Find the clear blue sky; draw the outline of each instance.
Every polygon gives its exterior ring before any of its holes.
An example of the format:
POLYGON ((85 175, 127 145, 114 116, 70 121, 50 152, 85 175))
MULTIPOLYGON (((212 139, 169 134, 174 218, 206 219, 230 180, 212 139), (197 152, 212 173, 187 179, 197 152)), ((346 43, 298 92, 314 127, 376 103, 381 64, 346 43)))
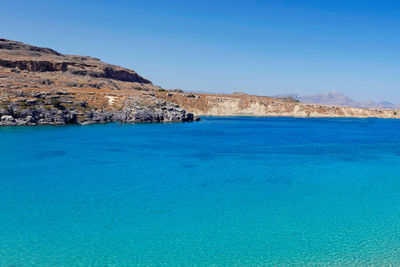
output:
POLYGON ((138 1, 108 0, 87 1, 25 0, 2 0, 0 7, 0 37, 53 48, 63 53, 96 56, 107 62, 131 68, 163 88, 177 88, 215 92, 242 91, 255 94, 270 95, 289 93, 309 94, 336 90, 359 100, 387 100, 400 103, 400 1, 351 0, 313 1, 302 0, 270 1, 247 0, 243 1, 156 1, 146 0, 138 1))

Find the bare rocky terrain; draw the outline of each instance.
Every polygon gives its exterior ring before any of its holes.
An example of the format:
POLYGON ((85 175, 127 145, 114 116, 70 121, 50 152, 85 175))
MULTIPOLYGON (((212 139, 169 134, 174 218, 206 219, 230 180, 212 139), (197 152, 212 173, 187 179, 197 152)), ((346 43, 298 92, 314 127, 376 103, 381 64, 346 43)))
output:
POLYGON ((0 39, 0 125, 53 125, 74 123, 81 124, 117 122, 131 123, 142 122, 161 122, 192 121, 196 119, 193 114, 181 108, 175 104, 156 97, 155 93, 163 90, 131 70, 105 63, 96 58, 83 56, 63 55, 51 49, 38 47, 4 39, 0 39))
POLYGON ((89 124, 94 123, 120 122, 125 123, 154 122, 178 122, 198 120, 198 116, 202 115, 225 116, 283 116, 306 117, 355 117, 400 118, 399 110, 367 109, 301 103, 290 97, 278 98, 248 95, 244 93, 235 93, 230 95, 187 93, 180 90, 166 90, 154 85, 148 80, 131 70, 117 66, 105 63, 96 58, 84 56, 64 55, 48 48, 42 48, 0 38, 0 126, 25 125, 89 124))

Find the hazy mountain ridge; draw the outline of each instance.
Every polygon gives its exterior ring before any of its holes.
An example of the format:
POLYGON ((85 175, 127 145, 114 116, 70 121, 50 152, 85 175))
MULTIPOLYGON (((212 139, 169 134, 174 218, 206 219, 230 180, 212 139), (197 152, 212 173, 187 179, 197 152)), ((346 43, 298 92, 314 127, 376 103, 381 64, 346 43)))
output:
POLYGON ((369 101, 356 101, 345 95, 341 93, 337 92, 329 92, 325 94, 303 95, 293 94, 278 95, 274 97, 291 97, 303 103, 317 104, 328 105, 332 105, 352 107, 359 108, 368 108, 391 109, 399 109, 400 105, 396 104, 386 101, 379 102, 369 101))

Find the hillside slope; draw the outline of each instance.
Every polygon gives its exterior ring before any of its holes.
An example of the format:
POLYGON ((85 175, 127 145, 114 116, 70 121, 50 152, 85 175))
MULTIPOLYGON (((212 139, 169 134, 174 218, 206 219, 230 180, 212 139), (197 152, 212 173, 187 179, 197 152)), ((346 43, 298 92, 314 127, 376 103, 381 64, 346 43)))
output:
POLYGON ((32 125, 77 123, 81 124, 115 122, 153 122, 192 121, 194 116, 175 104, 158 99, 153 94, 161 88, 152 85, 150 81, 142 77, 132 70, 104 63, 96 58, 84 56, 63 55, 51 49, 38 47, 4 39, 0 39, 0 125, 32 125))

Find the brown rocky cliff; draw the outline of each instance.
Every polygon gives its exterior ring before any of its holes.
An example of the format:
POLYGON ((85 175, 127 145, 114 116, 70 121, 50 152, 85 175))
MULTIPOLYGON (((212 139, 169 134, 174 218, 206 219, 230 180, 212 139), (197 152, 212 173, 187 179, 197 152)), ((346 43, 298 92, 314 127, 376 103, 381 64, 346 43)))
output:
POLYGON ((159 99, 153 94, 161 88, 152 85, 150 81, 142 77, 132 70, 105 63, 98 59, 85 56, 63 55, 51 49, 38 47, 4 39, 0 39, 0 126, 15 125, 32 125, 77 123, 81 124, 115 122, 152 122, 191 121, 195 119, 193 115, 173 103, 159 99))
POLYGON ((58 71, 71 73, 75 75, 90 76, 96 78, 101 78, 112 79, 121 81, 134 82, 146 84, 152 84, 149 80, 145 79, 132 70, 104 63, 98 59, 90 57, 80 56, 63 55, 49 48, 42 48, 4 39, 0 39, 0 66, 7 68, 17 68, 20 70, 26 70, 32 72, 56 72, 58 71))

